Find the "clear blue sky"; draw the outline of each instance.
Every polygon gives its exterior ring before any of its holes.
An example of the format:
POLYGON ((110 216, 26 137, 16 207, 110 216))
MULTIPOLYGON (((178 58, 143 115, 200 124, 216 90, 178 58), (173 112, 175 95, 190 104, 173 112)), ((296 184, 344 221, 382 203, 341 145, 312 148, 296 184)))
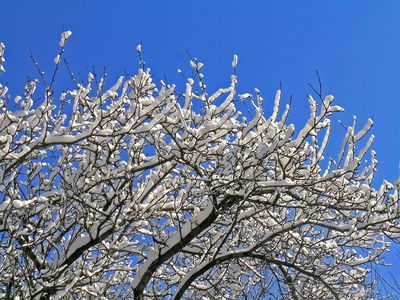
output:
MULTIPOLYGON (((104 65, 107 69, 109 87, 126 70, 130 75, 138 70, 136 46, 143 41, 143 56, 155 79, 164 79, 164 74, 169 82, 184 86, 184 81, 177 72, 178 68, 190 76, 189 58, 185 50, 205 64, 204 72, 210 93, 219 88, 229 86, 230 80, 232 56, 236 54, 240 57, 237 72, 239 81, 238 92, 260 90, 265 100, 266 110, 272 105, 275 93, 282 81, 284 102, 293 96, 292 119, 299 129, 308 116, 307 94, 314 95, 307 82, 317 85, 316 69, 322 80, 324 95, 333 94, 337 105, 344 107, 346 112, 337 117, 346 125, 351 125, 353 115, 357 115, 360 130, 369 117, 373 117, 374 125, 372 132, 376 137, 372 148, 376 150, 379 163, 376 184, 386 179, 392 182, 399 176, 400 142, 399 112, 400 108, 400 1, 394 1, 164 1, 10 1, 0 0, 1 17, 0 28, 0 40, 5 43, 6 72, 0 76, 0 83, 7 83, 14 96, 21 94, 27 75, 39 77, 29 57, 29 48, 48 77, 55 66, 53 61, 59 50, 58 44, 63 27, 74 32, 67 44, 65 56, 75 74, 81 73, 83 78, 87 78, 85 66, 95 66, 100 73, 104 65)), ((335 121, 331 142, 332 153, 336 156, 345 130, 335 121)), ((55 87, 58 92, 74 86, 67 76, 60 76, 55 87)))

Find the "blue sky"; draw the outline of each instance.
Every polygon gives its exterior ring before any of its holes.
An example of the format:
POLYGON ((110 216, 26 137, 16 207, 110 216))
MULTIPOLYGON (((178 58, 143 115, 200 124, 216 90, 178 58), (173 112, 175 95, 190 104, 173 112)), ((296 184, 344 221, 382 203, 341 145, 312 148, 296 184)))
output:
MULTIPOLYGON (((125 72, 132 74, 138 70, 137 45, 142 42, 143 58, 151 69, 155 79, 164 79, 164 74, 169 82, 184 86, 184 79, 176 71, 180 68, 185 74, 190 75, 189 59, 186 50, 204 64, 205 81, 210 93, 219 88, 230 86, 231 63, 233 54, 240 56, 237 71, 239 83, 238 93, 252 92, 258 87, 264 98, 267 112, 269 105, 271 112, 275 93, 281 82, 283 87, 283 101, 288 102, 292 94, 291 120, 299 129, 309 116, 307 94, 316 96, 306 82, 318 85, 316 70, 320 73, 322 84, 322 93, 335 95, 336 103, 347 110, 335 119, 330 146, 336 158, 345 131, 337 121, 341 120, 344 125, 352 125, 353 114, 357 116, 360 130, 368 118, 373 117, 374 125, 372 132, 376 137, 372 148, 376 150, 379 163, 376 184, 381 183, 383 179, 393 182, 399 175, 400 149, 400 127, 398 123, 400 104, 399 86, 400 78, 400 1, 170 1, 0 1, 1 12, 0 41, 5 43, 6 73, 1 75, 0 82, 8 85, 14 96, 21 94, 28 74, 37 79, 38 75, 29 56, 30 49, 46 76, 50 76, 54 67, 53 61, 59 50, 58 44, 63 27, 74 32, 67 44, 65 55, 73 72, 87 78, 86 67, 94 66, 100 74, 106 66, 109 87, 125 72)), ((63 67, 55 86, 57 92, 73 87, 63 67)))

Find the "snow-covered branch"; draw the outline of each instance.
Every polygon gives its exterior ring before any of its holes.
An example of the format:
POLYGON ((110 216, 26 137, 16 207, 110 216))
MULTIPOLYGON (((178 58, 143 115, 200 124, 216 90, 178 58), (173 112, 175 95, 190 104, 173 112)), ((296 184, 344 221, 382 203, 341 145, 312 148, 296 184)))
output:
MULTIPOLYGON (((370 263, 378 263, 393 239, 400 239, 399 182, 383 182, 379 189, 372 188, 372 183, 377 163, 375 152, 370 150, 374 136, 368 137, 372 124, 371 120, 358 132, 355 121, 346 132, 337 160, 326 160, 331 132, 330 116, 344 110, 333 104, 334 96, 327 96, 319 103, 309 96, 310 115, 305 125, 298 130, 294 124, 287 124, 290 104, 281 111, 281 92, 277 92, 273 108, 266 107, 258 89, 255 98, 249 93, 236 95, 237 76, 231 75, 231 85, 208 96, 200 62, 193 58, 191 65, 201 85, 197 91, 194 79, 188 77, 184 93, 166 84, 156 87, 149 70, 144 70, 143 60, 136 76, 122 77, 107 91, 105 79, 89 73, 88 81, 54 99, 51 84, 45 86, 45 97, 37 97, 39 80, 34 80, 25 85, 25 94, 8 102, 8 88, 0 86, 0 292, 1 298, 39 299, 84 298, 88 299, 133 298, 177 299, 181 298, 208 299, 212 296, 234 299, 257 294, 259 298, 280 294, 282 298, 303 298, 310 294, 318 298, 360 298, 368 293, 367 277, 370 263), (254 117, 243 116, 238 107, 244 102, 254 109, 254 117), (370 163, 363 162, 370 151, 370 163)), ((62 36, 55 74, 61 70, 61 55, 71 32, 64 32, 62 36)), ((0 43, 0 71, 2 69, 4 45, 0 43)), ((232 64, 235 72, 238 60, 236 55, 232 64)))

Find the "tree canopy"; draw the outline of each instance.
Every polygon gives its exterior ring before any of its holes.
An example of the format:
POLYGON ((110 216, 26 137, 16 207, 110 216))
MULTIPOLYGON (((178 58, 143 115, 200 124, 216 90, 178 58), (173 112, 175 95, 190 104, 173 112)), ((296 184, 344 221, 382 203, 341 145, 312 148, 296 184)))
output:
MULTIPOLYGON (((24 95, 11 98, 7 86, 0 85, 0 296, 7 299, 160 299, 299 299, 310 296, 320 299, 346 299, 368 297, 372 287, 367 279, 371 263, 378 263, 392 241, 400 237, 399 214, 399 179, 392 184, 385 180, 378 190, 371 186, 377 163, 374 151, 369 151, 374 137, 368 133, 373 124, 370 119, 361 130, 356 130, 356 120, 348 127, 337 159, 324 157, 331 131, 330 116, 344 110, 333 104, 334 96, 323 97, 317 92, 318 100, 309 95, 310 116, 300 131, 287 122, 290 104, 281 108, 281 92, 277 91, 273 108, 265 107, 260 92, 236 94, 237 75, 231 75, 231 85, 208 95, 201 70, 203 65, 195 59, 190 61, 195 76, 186 79, 186 90, 181 93, 173 86, 163 82, 157 87, 142 61, 136 75, 120 77, 112 88, 105 90, 105 78, 89 72, 87 83, 76 83, 76 87, 55 98, 52 87, 70 32, 64 32, 60 43, 61 51, 55 59, 55 71, 51 80, 34 80, 27 82, 24 95), (253 111, 252 117, 236 108, 243 102, 253 111), (35 90, 39 83, 46 85, 41 99, 35 95, 35 90)), ((0 67, 3 62, 4 44, 0 45, 0 67)), ((236 69, 237 55, 231 65, 236 69)))

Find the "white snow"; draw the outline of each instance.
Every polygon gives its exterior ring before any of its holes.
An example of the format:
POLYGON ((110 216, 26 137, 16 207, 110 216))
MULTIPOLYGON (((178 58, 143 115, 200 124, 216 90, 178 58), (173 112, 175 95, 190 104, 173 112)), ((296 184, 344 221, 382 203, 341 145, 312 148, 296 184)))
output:
POLYGON ((55 64, 59 64, 60 62, 60 54, 58 54, 55 58, 54 60, 55 64))
POLYGON ((72 34, 72 32, 70 31, 64 31, 61 35, 61 39, 59 43, 60 47, 64 47, 66 43, 66 41, 72 34))
POLYGON ((233 56, 232 67, 235 68, 237 67, 238 60, 238 56, 236 54, 233 56))

